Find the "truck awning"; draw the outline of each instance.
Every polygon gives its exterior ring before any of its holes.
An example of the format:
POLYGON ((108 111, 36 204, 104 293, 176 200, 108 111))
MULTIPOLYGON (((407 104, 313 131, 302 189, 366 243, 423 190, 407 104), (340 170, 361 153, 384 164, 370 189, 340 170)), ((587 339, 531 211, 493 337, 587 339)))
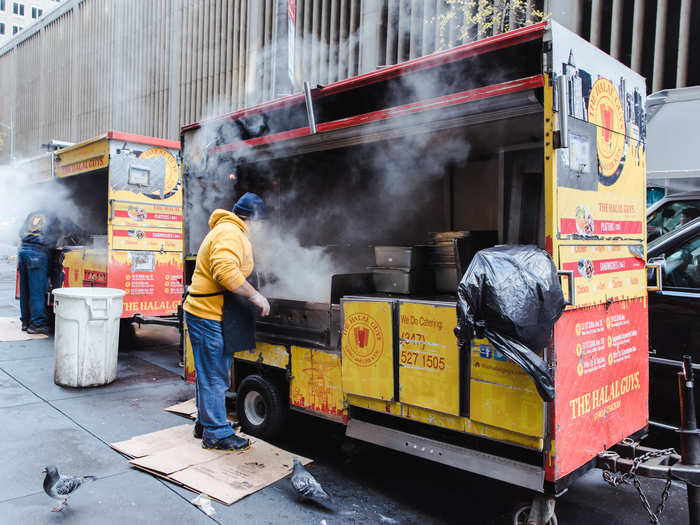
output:
POLYGON ((181 128, 183 138, 202 130, 200 138, 186 141, 185 156, 215 156, 219 158, 246 156, 242 150, 256 149, 256 159, 263 155, 279 156, 389 138, 394 134, 410 132, 419 127, 424 130, 445 129, 470 121, 488 118, 495 119, 541 111, 541 101, 534 92, 544 86, 545 80, 542 69, 543 37, 548 23, 543 22, 506 33, 490 37, 324 86, 318 86, 310 91, 317 134, 309 128, 306 105, 303 94, 296 94, 181 128))

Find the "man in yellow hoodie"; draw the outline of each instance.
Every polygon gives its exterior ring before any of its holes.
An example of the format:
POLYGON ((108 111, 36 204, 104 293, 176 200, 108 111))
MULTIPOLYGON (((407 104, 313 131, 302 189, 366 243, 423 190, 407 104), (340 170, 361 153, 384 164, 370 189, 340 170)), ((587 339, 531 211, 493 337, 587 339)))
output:
MULTIPOLYGON (((242 299, 235 308, 245 308, 245 299, 260 310, 261 315, 266 316, 270 308, 268 300, 246 281, 254 266, 252 246, 248 238, 246 220, 264 217, 265 207, 261 198, 254 193, 246 193, 239 199, 231 212, 221 209, 214 210, 209 220, 210 231, 204 239, 198 251, 196 265, 188 295, 183 305, 190 341, 192 345, 196 374, 195 390, 198 413, 194 431, 195 438, 202 437, 202 447, 229 450, 237 450, 249 447, 249 441, 236 435, 226 417, 225 394, 229 386, 229 372, 233 355, 229 350, 232 342, 223 340, 225 331, 222 322, 226 293, 232 293, 242 299)), ((250 344, 237 341, 235 346, 250 344)), ((239 337, 251 337, 249 332, 239 337)), ((250 316, 250 324, 255 321, 250 316)), ((227 303, 228 309, 232 303, 227 303)))

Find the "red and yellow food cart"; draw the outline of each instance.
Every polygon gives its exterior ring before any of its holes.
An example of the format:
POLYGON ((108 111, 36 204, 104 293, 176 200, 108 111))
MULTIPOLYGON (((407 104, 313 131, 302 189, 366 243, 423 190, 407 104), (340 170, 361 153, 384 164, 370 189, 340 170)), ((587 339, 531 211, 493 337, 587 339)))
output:
MULTIPOLYGON (((275 286, 262 288, 271 297, 272 315, 257 322, 258 347, 235 355, 231 385, 238 393, 238 415, 246 431, 267 437, 279 429, 288 408, 346 424, 346 435, 531 489, 544 497, 536 498, 537 523, 546 523, 553 513, 553 499, 582 473, 595 466, 597 456, 625 439, 645 435, 648 418, 648 344, 645 212, 645 79, 552 20, 422 57, 182 128, 184 185, 187 202, 185 252, 188 277, 211 210, 230 206, 243 191, 261 192, 271 210, 269 222, 302 234, 301 244, 328 247, 347 261, 378 244, 420 246, 433 231, 495 231, 496 244, 532 244, 548 251, 558 269, 569 305, 556 324, 550 345, 542 354, 555 381, 555 400, 545 404, 530 377, 483 338, 461 349, 454 334, 457 280, 452 290, 394 293, 374 286, 363 265, 333 275, 326 298, 274 296, 275 286), (366 233, 360 241, 343 237, 348 231, 366 233)), ((187 379, 195 374, 189 342, 185 336, 187 379)))

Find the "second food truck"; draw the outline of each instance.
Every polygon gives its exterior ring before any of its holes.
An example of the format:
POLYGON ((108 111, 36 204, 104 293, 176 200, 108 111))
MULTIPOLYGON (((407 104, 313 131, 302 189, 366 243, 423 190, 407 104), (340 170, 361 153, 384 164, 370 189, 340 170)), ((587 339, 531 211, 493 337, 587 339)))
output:
POLYGON ((129 336, 132 321, 155 317, 169 317, 175 327, 183 290, 183 246, 182 185, 180 170, 179 142, 119 132, 108 132, 102 135, 56 151, 17 167, 27 173, 34 184, 55 185, 57 194, 69 194, 71 209, 65 212, 82 228, 86 243, 78 246, 66 246, 52 253, 51 287, 107 287, 125 290, 122 318, 122 335, 129 336))

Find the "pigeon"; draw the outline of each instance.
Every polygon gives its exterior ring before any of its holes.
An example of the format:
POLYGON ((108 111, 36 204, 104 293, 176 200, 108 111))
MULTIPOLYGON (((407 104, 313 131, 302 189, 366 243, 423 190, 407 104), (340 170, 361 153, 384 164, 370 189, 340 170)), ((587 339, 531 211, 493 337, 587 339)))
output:
POLYGON ((86 481, 94 481, 98 478, 94 476, 84 476, 80 477, 59 475, 58 471, 56 466, 51 465, 44 468, 42 472, 47 474, 42 485, 47 495, 55 499, 63 500, 59 505, 52 509, 54 513, 62 510, 64 505, 68 505, 68 498, 74 494, 86 481))
POLYGON ((308 500, 329 508, 330 496, 324 490, 314 477, 304 468, 300 460, 295 457, 293 461, 293 472, 291 478, 291 485, 300 497, 302 501, 308 500))

